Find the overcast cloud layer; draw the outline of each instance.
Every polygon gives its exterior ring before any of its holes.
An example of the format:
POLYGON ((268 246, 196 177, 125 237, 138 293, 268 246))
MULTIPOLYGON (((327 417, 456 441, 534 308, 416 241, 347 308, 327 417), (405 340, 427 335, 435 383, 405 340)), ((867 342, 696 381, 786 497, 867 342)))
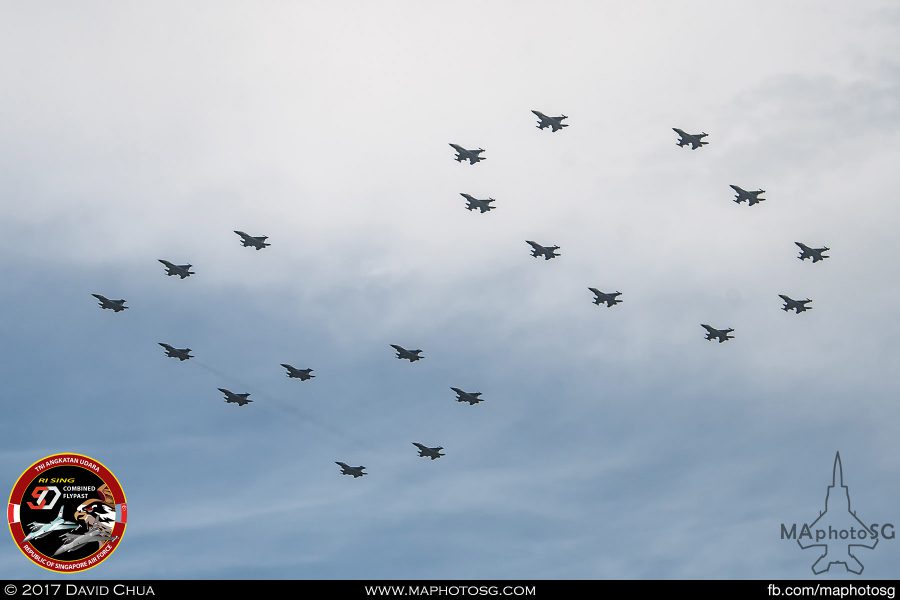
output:
MULTIPOLYGON (((130 523, 118 552, 90 575, 108 577, 618 577, 804 577, 817 554, 779 539, 779 523, 812 520, 822 507, 835 450, 840 450, 855 509, 865 521, 900 521, 900 409, 898 405, 897 167, 900 155, 900 10, 894 2, 343 2, 6 3, 0 19, 0 248, 3 418, 0 482, 9 487, 29 464, 48 453, 74 450, 100 459, 118 475, 128 496, 130 523), (672 127, 709 132, 709 145, 695 152, 676 147, 672 127), (556 134, 536 129, 531 109, 569 116, 570 127, 556 134), (485 148, 487 160, 474 166, 456 163, 447 142, 485 148), (795 240, 833 248, 824 264, 797 261, 795 240), (622 291, 624 303, 610 310, 593 306, 588 286, 622 291), (760 206, 735 205, 729 184, 768 190, 760 206), (183 281, 165 277, 157 258, 193 263, 197 274, 183 281), (813 310, 800 316, 781 312, 778 293, 813 299, 813 310), (466 211, 460 192, 496 198, 496 210, 484 215, 466 211), (556 261, 530 259, 525 239, 562 246, 556 261), (162 356, 158 341, 193 348, 197 359, 181 363, 162 356), (224 404, 216 387, 250 392, 256 403, 242 408, 224 404), (737 330, 728 344, 705 342, 700 322, 737 330), (317 379, 302 383, 284 378, 279 362, 314 368, 317 379), (395 360, 389 343, 424 349, 426 360, 412 364, 395 360), (271 237, 261 253, 241 247, 233 229, 271 237), (447 456, 435 462, 417 458, 411 441, 444 446, 447 456), (126 312, 99 311, 91 292, 129 300, 126 312), (483 392, 486 402, 472 407, 454 402, 450 386, 483 392), (367 465, 370 477, 340 477, 334 460, 367 465)), ((873 551, 859 550, 868 577, 897 577, 900 541, 885 540, 873 551)), ((0 576, 42 576, 10 543, 0 544, 0 576)))

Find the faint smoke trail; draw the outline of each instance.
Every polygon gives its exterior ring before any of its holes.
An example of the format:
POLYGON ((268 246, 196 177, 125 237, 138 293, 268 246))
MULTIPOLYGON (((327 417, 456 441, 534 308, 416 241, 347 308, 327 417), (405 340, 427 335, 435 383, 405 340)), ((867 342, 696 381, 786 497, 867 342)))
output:
POLYGON ((225 381, 240 387, 242 392, 249 391, 258 398, 269 401, 265 402, 254 403, 253 407, 266 412, 273 412, 291 416, 309 426, 320 429, 335 437, 351 443, 363 449, 367 448, 368 444, 341 430, 316 418, 306 411, 292 403, 279 400, 278 398, 257 386, 250 385, 236 379, 231 375, 194 358, 187 362, 195 364, 225 381))
POLYGON ((221 371, 193 357, 189 362, 190 364, 194 364, 200 367, 222 379, 243 388, 248 388, 252 386, 235 379, 232 375, 221 371))

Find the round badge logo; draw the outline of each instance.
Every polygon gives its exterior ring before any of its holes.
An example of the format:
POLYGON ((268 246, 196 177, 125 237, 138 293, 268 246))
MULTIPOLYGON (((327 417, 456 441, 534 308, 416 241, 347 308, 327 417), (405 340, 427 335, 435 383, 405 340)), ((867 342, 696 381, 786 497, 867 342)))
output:
POLYGON ((111 471, 94 458, 72 453, 62 453, 46 457, 31 465, 19 478, 13 487, 8 506, 8 521, 13 539, 25 556, 41 567, 56 572, 79 572, 97 566, 112 554, 124 535, 127 513, 126 500, 122 487, 111 471))

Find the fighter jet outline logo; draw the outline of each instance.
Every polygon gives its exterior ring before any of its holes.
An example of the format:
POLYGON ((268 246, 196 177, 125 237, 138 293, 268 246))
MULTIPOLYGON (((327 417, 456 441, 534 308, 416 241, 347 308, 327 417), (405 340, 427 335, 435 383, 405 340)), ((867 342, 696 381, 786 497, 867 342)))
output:
POLYGON ((862 548, 873 550, 878 544, 880 537, 887 539, 894 539, 895 535, 893 523, 867 524, 861 520, 851 505, 848 486, 844 483, 843 470, 840 453, 836 452, 833 467, 831 484, 826 488, 825 507, 811 523, 803 524, 797 535, 797 523, 789 529, 782 523, 781 535, 782 539, 794 539, 802 550, 817 548, 822 552, 810 567, 815 576, 830 572, 832 565, 843 565, 849 573, 861 575, 864 570, 864 566, 856 554, 854 549, 862 548))

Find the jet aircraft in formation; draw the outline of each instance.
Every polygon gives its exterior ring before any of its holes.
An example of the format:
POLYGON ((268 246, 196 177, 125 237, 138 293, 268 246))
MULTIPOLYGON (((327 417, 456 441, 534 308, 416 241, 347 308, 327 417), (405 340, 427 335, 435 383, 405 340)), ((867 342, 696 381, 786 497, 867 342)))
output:
MULTIPOLYGON (((93 528, 84 533, 68 533, 63 536, 66 543, 57 550, 58 554, 75 550, 88 543, 110 541, 109 534, 98 528, 93 528)), ((59 514, 51 523, 32 523, 26 540, 39 538, 56 531, 66 531, 77 528, 78 524, 63 520, 61 508, 59 514)), ((690 146, 693 151, 709 143, 703 140, 709 135, 705 132, 690 134, 678 128, 672 128, 679 136, 678 147, 690 146)), ((485 150, 481 148, 470 150, 451 142, 450 146, 456 151, 455 161, 459 162, 468 161, 471 166, 487 158, 481 155, 485 150)), ((735 185, 730 185, 736 194, 734 201, 739 204, 745 202, 752 206, 766 199, 761 197, 765 190, 747 190, 735 185)), ((562 122, 567 116, 548 116, 537 110, 531 110, 539 120, 537 126, 541 130, 549 127, 553 133, 569 125, 562 122)), ((493 198, 480 199, 465 193, 460 193, 467 202, 467 211, 477 210, 484 214, 494 209, 493 198)), ((812 259, 813 264, 830 257, 824 254, 829 247, 812 248, 800 242, 794 242, 801 250, 800 260, 812 259)), ((243 246, 260 250, 271 245, 267 242, 268 236, 252 236, 242 231, 235 230, 243 246)), ((166 269, 166 275, 184 278, 194 274, 191 264, 178 265, 163 259, 158 260, 166 269)), ((706 331, 706 340, 722 342, 733 339, 733 328, 717 329, 707 324, 700 324, 706 331)), ((532 247, 531 256, 548 260, 558 257, 559 246, 546 247, 530 240, 525 241, 532 247)), ((589 286, 595 297, 592 303, 612 307, 622 302, 618 298, 622 292, 607 293, 589 286)), ((784 303, 782 310, 800 313, 810 309, 811 299, 794 300, 785 295, 779 294, 784 303)), ((458 402, 474 405, 483 401, 481 392, 468 392, 456 387, 451 387, 458 402)), ((128 308, 123 299, 113 300, 99 294, 91 294, 98 299, 100 308, 119 312, 128 308)), ((183 361, 193 358, 190 348, 177 348, 165 343, 159 343, 164 349, 167 356, 183 361)), ((409 350, 391 343, 397 358, 415 362, 423 358, 421 349, 409 350)), ((217 388, 224 394, 225 402, 243 406, 251 402, 249 393, 236 394, 225 388, 217 388)), ((280 363, 287 371, 287 376, 305 381, 313 378, 312 369, 298 369, 289 364, 280 363)), ((429 447, 414 441, 420 456, 434 460, 443 456, 443 447, 429 447)), ((336 460, 342 474, 357 478, 366 475, 364 466, 353 467, 336 460)))
POLYGON ((728 335, 733 332, 734 328, 722 329, 723 330, 717 329, 707 324, 700 324, 707 332, 705 339, 708 340, 716 340, 720 343, 727 341, 735 338, 733 336, 728 335))
POLYGON ((676 144, 680 147, 684 147, 690 145, 692 150, 695 150, 709 143, 701 140, 709 135, 704 132, 697 134, 690 134, 678 128, 673 128, 680 138, 676 144))
POLYGON ((534 257, 543 257, 546 261, 556 257, 561 256, 556 251, 561 247, 555 246, 545 247, 533 241, 526 240, 526 243, 532 247, 531 256, 534 257))
POLYGON ((305 381, 315 377, 312 373, 313 369, 298 369, 289 364, 281 363, 280 366, 284 367, 287 371, 287 377, 300 379, 301 381, 305 381))
POLYGON ((234 403, 240 406, 243 406, 254 401, 249 399, 250 393, 244 393, 236 394, 225 388, 216 388, 224 394, 225 402, 228 403, 234 403))
POLYGON ((481 402, 485 401, 479 397, 483 394, 479 392, 467 392, 455 387, 449 388, 457 394, 456 402, 468 402, 471 406, 481 402))
POLYGON ((412 442, 419 450, 418 457, 426 457, 434 460, 446 455, 440 452, 444 447, 437 447, 431 448, 424 445, 418 442, 412 442))
POLYGON ((455 159, 458 163, 468 159, 471 166, 487 158, 480 155, 484 152, 484 148, 480 148, 473 150, 469 150, 459 145, 450 142, 450 146, 457 152, 455 159))
POLYGON ((191 349, 189 348, 184 348, 182 349, 176 348, 166 343, 157 343, 164 348, 166 356, 179 359, 179 361, 184 361, 194 357, 190 355, 191 349))
POLYGON ((799 300, 795 300, 783 294, 779 294, 779 296, 784 302, 782 310, 786 311, 794 310, 797 314, 812 309, 812 307, 806 305, 812 302, 812 299, 799 300))
POLYGON ((99 306, 103 309, 107 309, 112 310, 117 313, 130 308, 125 306, 126 300, 122 299, 114 300, 109 299, 100 294, 93 293, 92 296, 99 300, 99 306))
POLYGON ((831 257, 823 253, 831 249, 827 247, 817 248, 812 248, 800 242, 794 242, 800 249, 800 253, 798 257, 801 260, 812 259, 812 263, 815 263, 831 257))
POLYGON ((350 475, 356 478, 369 474, 364 472, 365 466, 352 467, 344 463, 339 461, 335 461, 336 464, 340 466, 342 475, 350 475))
POLYGON ((183 279, 195 273, 189 269, 193 266, 191 264, 177 265, 163 259, 159 259, 159 262, 165 266, 167 276, 178 276, 183 279))
POLYGON ((389 345, 395 349, 397 353, 396 358, 409 360, 411 362, 415 362, 425 357, 421 356, 422 350, 420 349, 412 350, 408 350, 399 345, 391 344, 389 345))
POLYGON ((257 250, 260 250, 271 245, 265 241, 269 238, 266 236, 257 236, 255 237, 241 231, 235 230, 234 232, 242 238, 241 241, 243 247, 253 247, 257 250))
POLYGON ((550 127, 552 132, 555 132, 569 125, 562 123, 563 120, 569 118, 565 115, 561 115, 556 117, 546 115, 536 110, 532 110, 531 112, 538 117, 539 121, 536 128, 543 129, 550 127))
POLYGON ((729 185, 735 191, 736 195, 733 201, 739 204, 746 201, 750 207, 767 199, 760 197, 766 191, 761 189, 753 191, 747 191, 736 185, 729 185))
POLYGON ((496 200, 492 198, 479 199, 465 193, 460 193, 467 201, 467 210, 471 211, 478 209, 482 214, 490 211, 496 208, 490 204, 496 200))
POLYGON ((593 287, 588 288, 595 296, 593 303, 599 306, 600 304, 605 303, 607 307, 612 307, 617 304, 623 302, 617 298, 621 295, 621 292, 605 293, 593 287))

